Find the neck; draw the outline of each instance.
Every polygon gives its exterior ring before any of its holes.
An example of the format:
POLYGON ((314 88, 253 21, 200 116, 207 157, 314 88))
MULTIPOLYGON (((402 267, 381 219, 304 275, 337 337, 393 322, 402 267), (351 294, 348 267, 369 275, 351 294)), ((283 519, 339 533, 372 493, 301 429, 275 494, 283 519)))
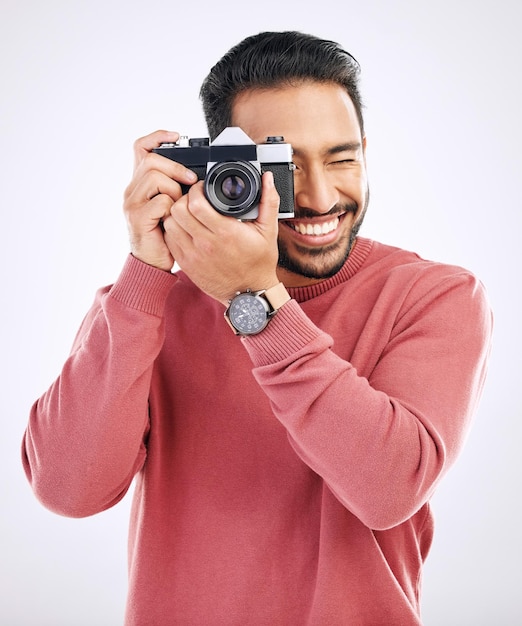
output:
POLYGON ((318 283, 325 279, 310 278, 299 274, 294 273, 284 268, 278 267, 277 270, 277 274, 279 281, 283 283, 287 288, 298 287, 304 287, 313 285, 318 283))

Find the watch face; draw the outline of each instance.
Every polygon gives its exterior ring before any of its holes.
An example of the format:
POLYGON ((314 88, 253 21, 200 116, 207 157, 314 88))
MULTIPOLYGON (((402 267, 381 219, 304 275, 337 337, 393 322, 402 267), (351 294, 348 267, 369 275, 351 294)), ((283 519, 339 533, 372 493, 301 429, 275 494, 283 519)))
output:
POLYGON ((268 305, 263 299, 248 293, 244 293, 234 297, 230 305, 228 313, 229 319, 236 330, 241 334, 255 334, 261 331, 267 324, 269 317, 269 309, 268 305))

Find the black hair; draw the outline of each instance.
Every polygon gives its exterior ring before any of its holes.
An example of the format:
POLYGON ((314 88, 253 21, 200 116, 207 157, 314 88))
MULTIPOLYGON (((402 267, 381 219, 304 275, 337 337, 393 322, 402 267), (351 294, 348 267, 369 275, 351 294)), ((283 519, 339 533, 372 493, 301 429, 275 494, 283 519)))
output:
POLYGON ((212 140, 225 128, 231 125, 231 112, 234 99, 240 93, 250 89, 299 84, 305 81, 338 84, 346 90, 354 104, 362 135, 364 135, 362 110, 363 106, 359 90, 360 66, 356 59, 336 42, 295 31, 264 32, 248 37, 229 50, 212 68, 203 83, 200 92, 206 123, 212 140))

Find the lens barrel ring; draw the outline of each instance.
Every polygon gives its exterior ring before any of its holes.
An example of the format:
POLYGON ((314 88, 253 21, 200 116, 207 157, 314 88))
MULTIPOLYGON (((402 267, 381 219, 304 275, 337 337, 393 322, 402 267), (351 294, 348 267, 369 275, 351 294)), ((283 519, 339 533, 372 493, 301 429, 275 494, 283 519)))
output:
POLYGON ((231 215, 239 217, 250 211, 252 207, 258 204, 261 192, 261 173, 250 161, 226 161, 214 164, 207 173, 205 180, 205 194, 210 203, 217 211, 225 215, 231 215))

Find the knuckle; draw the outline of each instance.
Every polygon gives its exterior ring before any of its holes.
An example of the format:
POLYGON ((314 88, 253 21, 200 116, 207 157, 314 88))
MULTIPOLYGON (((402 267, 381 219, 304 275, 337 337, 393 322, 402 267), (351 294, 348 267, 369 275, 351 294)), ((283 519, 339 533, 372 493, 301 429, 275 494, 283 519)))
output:
POLYGON ((140 164, 142 169, 146 171, 156 170, 158 165, 158 155, 152 152, 148 152, 143 155, 142 159, 140 164))
POLYGON ((139 137, 141 138, 136 139, 133 144, 133 148, 135 151, 140 149, 140 148, 144 141, 144 137, 139 137))

